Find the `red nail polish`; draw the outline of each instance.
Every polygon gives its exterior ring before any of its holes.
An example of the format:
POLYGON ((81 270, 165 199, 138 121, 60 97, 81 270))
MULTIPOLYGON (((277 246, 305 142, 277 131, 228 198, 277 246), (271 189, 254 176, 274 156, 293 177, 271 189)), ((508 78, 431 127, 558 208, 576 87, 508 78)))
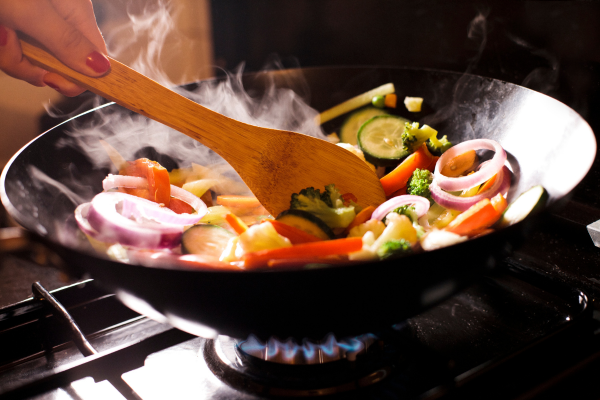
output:
POLYGON ((86 65, 93 69, 96 73, 103 73, 108 71, 110 67, 110 63, 108 59, 103 55, 96 51, 94 51, 88 55, 86 59, 86 65))
POLYGON ((0 46, 4 46, 7 44, 8 40, 8 31, 5 27, 0 25, 0 46))

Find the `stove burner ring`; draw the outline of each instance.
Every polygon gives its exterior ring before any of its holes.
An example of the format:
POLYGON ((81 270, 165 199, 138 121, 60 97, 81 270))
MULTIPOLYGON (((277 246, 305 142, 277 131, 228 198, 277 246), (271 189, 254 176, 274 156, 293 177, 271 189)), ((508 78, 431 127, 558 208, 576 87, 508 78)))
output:
POLYGON ((247 357, 240 357, 237 340, 224 336, 220 336, 216 339, 206 341, 202 350, 205 359, 209 368, 219 379, 236 389, 261 395, 291 397, 316 397, 351 391, 366 387, 381 381, 390 375, 392 368, 385 357, 380 358, 370 357, 353 361, 342 359, 322 364, 298 365, 284 364, 257 359, 252 361, 247 357))

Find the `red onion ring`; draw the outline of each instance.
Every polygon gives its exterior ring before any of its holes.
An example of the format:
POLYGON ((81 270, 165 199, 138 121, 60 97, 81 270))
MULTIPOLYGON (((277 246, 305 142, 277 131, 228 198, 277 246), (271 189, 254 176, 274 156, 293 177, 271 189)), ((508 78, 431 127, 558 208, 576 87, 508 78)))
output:
POLYGON ((90 202, 79 205, 75 210, 75 219, 80 229, 87 235, 97 240, 104 242, 110 243, 114 242, 112 238, 103 236, 89 224, 88 217, 91 204, 90 202))
POLYGON ((386 215, 395 209, 403 205, 413 205, 419 218, 428 211, 430 206, 429 200, 421 196, 411 195, 401 195, 388 200, 380 205, 372 214, 371 219, 383 220, 386 215))
POLYGON ((135 222, 127 217, 135 214, 136 205, 146 210, 152 207, 162 209, 158 204, 142 198, 119 192, 104 192, 95 196, 92 200, 87 219, 90 226, 110 242, 117 242, 124 245, 142 248, 170 248, 178 245, 185 225, 162 223, 140 220, 135 222), (119 204, 123 206, 120 211, 124 213, 124 216, 116 209, 119 204))
MULTIPOLYGON (((178 214, 170 212, 170 210, 163 208, 164 212, 160 212, 155 208, 146 209, 148 216, 161 222, 188 225, 196 224, 207 212, 207 206, 201 199, 184 189, 171 185, 171 196, 183 201, 190 205, 198 214, 178 214)), ((147 188, 147 179, 140 177, 109 174, 103 181, 103 189, 106 191, 111 189, 120 187, 133 188, 147 188)))
POLYGON ((445 152, 436 163, 434 174, 434 182, 442 189, 449 191, 456 191, 471 188, 488 180, 493 176, 500 171, 505 162, 507 157, 506 153, 498 142, 488 139, 476 139, 463 142, 452 147, 445 152), (495 151, 494 157, 484 166, 474 173, 470 175, 461 177, 447 177, 441 174, 441 169, 450 159, 467 151, 472 150, 477 150, 484 149, 495 151))
POLYGON ((491 198, 498 193, 502 193, 505 197, 510 186, 511 176, 509 169, 504 165, 500 170, 496 179, 491 187, 482 193, 469 197, 464 197, 456 196, 441 189, 437 182, 434 180, 429 187, 433 199, 440 205, 446 208, 461 211, 465 211, 473 205, 485 198, 491 198))

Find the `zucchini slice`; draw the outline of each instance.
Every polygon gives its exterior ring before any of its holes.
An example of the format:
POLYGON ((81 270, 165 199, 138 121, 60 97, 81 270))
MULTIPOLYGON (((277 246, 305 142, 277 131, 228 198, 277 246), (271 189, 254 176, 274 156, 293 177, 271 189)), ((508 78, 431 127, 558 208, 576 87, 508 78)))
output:
POLYGON ((321 219, 306 211, 293 209, 292 209, 281 212, 277 217, 276 220, 282 223, 295 227, 324 240, 334 239, 335 235, 329 226, 324 223, 321 219))
POLYGON ((353 145, 357 145, 357 133, 361 126, 368 120, 377 115, 388 115, 384 110, 374 107, 365 107, 354 112, 345 120, 340 129, 340 133, 339 137, 341 142, 348 143, 353 145))
POLYGON ((182 253, 187 254, 201 254, 220 257, 227 245, 230 239, 236 235, 226 229, 216 225, 208 224, 198 224, 191 227, 184 232, 182 238, 182 253))
POLYGON ((370 119, 362 125, 358 132, 358 144, 365 156, 366 160, 378 166, 386 166, 395 165, 411 153, 405 149, 402 138, 407 120, 403 118, 391 115, 380 115, 370 119))
POLYGON ((548 192, 540 185, 536 185, 524 192, 514 201, 507 207, 498 223, 498 227, 506 227, 517 223, 523 220, 529 215, 542 209, 545 205, 548 199, 548 192))

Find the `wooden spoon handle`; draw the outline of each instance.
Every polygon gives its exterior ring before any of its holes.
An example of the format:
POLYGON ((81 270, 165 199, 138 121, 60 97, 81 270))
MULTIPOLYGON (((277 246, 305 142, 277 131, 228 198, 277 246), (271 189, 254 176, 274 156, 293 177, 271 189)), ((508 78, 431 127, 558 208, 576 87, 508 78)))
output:
POLYGON ((87 89, 130 110, 153 119, 193 138, 215 151, 228 161, 232 157, 238 157, 240 150, 248 156, 256 144, 255 137, 244 133, 245 124, 212 111, 172 91, 110 57, 111 69, 103 77, 95 78, 84 75, 68 67, 43 49, 21 40, 23 54, 34 63, 48 70, 59 74, 87 89), (231 135, 238 135, 234 140, 231 135))

